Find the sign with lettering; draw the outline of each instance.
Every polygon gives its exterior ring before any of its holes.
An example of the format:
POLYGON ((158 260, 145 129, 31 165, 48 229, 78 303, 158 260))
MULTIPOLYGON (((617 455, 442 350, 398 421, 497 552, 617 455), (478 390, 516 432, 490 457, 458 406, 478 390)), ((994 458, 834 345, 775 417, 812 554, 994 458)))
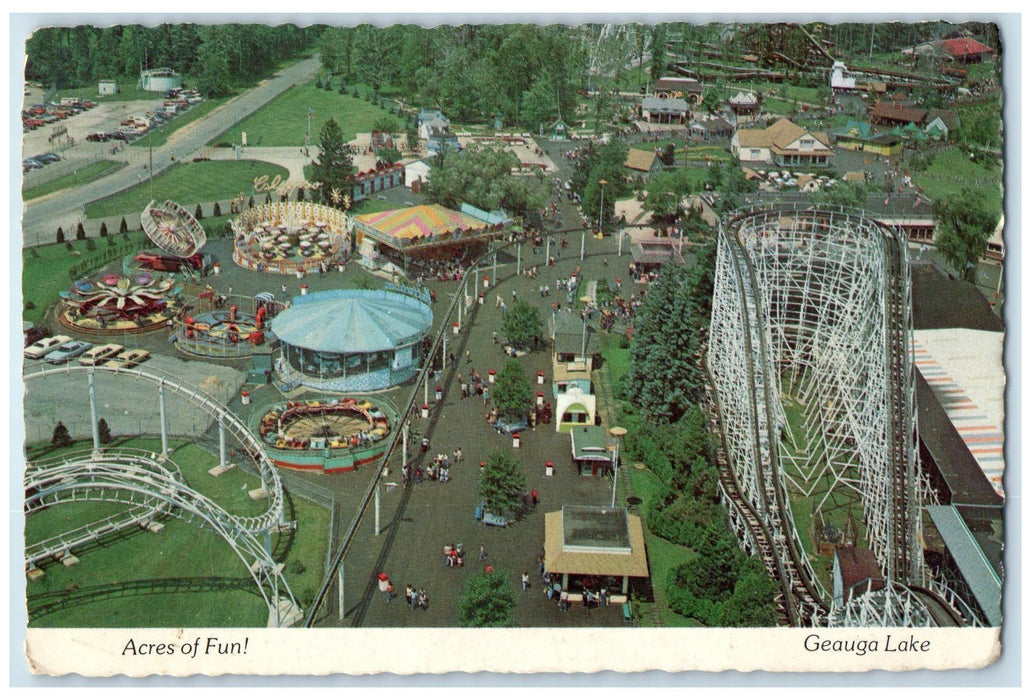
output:
POLYGON ((268 175, 262 175, 253 179, 253 185, 254 191, 258 193, 271 192, 276 192, 281 195, 289 194, 302 187, 306 189, 317 190, 322 187, 322 182, 313 182, 304 181, 299 184, 289 184, 283 181, 281 175, 276 175, 270 179, 268 175))

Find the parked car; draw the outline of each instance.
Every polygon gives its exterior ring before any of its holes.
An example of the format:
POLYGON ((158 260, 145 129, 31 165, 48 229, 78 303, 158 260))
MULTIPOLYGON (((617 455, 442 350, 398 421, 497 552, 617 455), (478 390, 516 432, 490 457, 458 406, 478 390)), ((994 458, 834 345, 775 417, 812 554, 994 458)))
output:
POLYGON ((44 360, 51 364, 63 364, 81 355, 92 348, 94 344, 84 341, 73 340, 62 344, 54 350, 44 356, 44 360))
POLYGON ((496 514, 486 510, 486 505, 482 503, 477 506, 475 513, 476 520, 481 521, 486 525, 491 525, 500 527, 504 527, 516 521, 513 516, 496 514))
POLYGON ((62 160, 60 156, 54 153, 44 153, 33 157, 33 159, 42 163, 47 164, 55 162, 62 160))
POLYGON ((82 354, 79 358, 79 363, 83 365, 90 366, 99 365, 113 357, 124 351, 124 346, 116 343, 108 343, 108 344, 97 346, 82 354))
POLYGON ((27 171, 36 169, 40 169, 44 167, 44 164, 39 161, 32 158, 27 159, 23 160, 23 171, 27 171))
POLYGON ((69 336, 59 335, 57 336, 47 337, 36 341, 24 349, 23 356, 28 359, 37 359, 41 358, 59 346, 72 340, 69 336))
POLYGON ((26 348, 41 340, 49 335, 49 330, 43 327, 37 326, 30 322, 23 323, 24 346, 26 348))
POLYGON ((513 419, 499 419, 494 424, 494 428, 501 434, 512 434, 521 432, 527 430, 528 426, 528 422, 525 416, 513 419))
POLYGON ((128 369, 134 367, 149 358, 150 352, 142 349, 129 349, 119 354, 114 358, 106 362, 101 366, 106 367, 120 369, 128 369))

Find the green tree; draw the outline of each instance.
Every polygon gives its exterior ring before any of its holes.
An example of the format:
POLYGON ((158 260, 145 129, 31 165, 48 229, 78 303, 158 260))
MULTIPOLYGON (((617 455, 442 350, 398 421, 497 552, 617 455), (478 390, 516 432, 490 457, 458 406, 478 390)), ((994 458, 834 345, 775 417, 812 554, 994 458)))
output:
POLYGON ((384 116, 377 117, 373 124, 372 130, 388 134, 392 134, 399 131, 401 127, 400 123, 394 118, 385 114, 384 116))
POLYGON ((377 159, 388 165, 392 165, 398 162, 402 159, 403 155, 397 148, 382 148, 377 153, 377 159))
POLYGON ((663 77, 666 70, 666 42, 667 30, 665 25, 658 24, 652 28, 651 45, 651 55, 650 76, 653 81, 656 81, 663 77))
POLYGON ((206 97, 220 97, 228 95, 232 90, 231 86, 230 53, 231 33, 226 26, 222 25, 203 26, 200 31, 201 43, 198 52, 198 63, 201 67, 201 72, 198 78, 198 88, 206 97))
POLYGON ((458 602, 459 624, 464 627, 511 627, 515 625, 514 613, 515 597, 512 584, 506 574, 500 570, 496 569, 468 579, 464 585, 458 602))
POLYGON ((760 560, 753 556, 743 562, 732 594, 722 607, 722 616, 721 625, 725 627, 748 627, 752 628, 777 626, 777 613, 773 600, 778 590, 777 586, 768 574, 760 560))
POLYGON ((109 444, 113 438, 110 428, 107 422, 103 417, 98 422, 98 427, 99 442, 102 444, 109 444))
POLYGON ((647 185, 647 196, 643 205, 643 209, 652 213, 653 218, 664 222, 671 223, 683 213, 682 201, 691 191, 690 171, 685 168, 657 173, 650 178, 647 185))
POLYGON ((498 374, 491 395, 494 404, 498 411, 499 416, 506 418, 523 418, 531 408, 535 398, 531 382, 521 364, 515 358, 510 358, 498 374))
POLYGON ((57 447, 65 447, 72 444, 72 440, 69 432, 66 426, 59 420, 54 429, 52 437, 52 446, 57 447))
POLYGON ((581 208, 591 222, 598 222, 602 204, 602 192, 604 191, 605 222, 611 222, 614 217, 615 200, 630 194, 631 188, 625 176, 625 162, 630 149, 624 140, 615 139, 595 150, 594 155, 586 157, 584 164, 588 169, 586 173, 580 171, 579 183, 574 181, 574 189, 582 194, 581 208))
POLYGON ((325 203, 331 195, 332 191, 336 190, 343 194, 348 194, 347 181, 352 169, 352 159, 339 126, 333 118, 329 118, 324 124, 320 132, 320 146, 318 159, 312 165, 314 181, 323 183, 319 191, 325 203))
POLYGON ((486 510, 496 514, 513 514, 521 507, 527 484, 525 476, 522 472, 518 461, 509 452, 493 451, 489 455, 485 465, 480 473, 477 493, 484 503, 486 510))
POLYGON ((502 330, 509 343, 520 348, 527 348, 532 344, 536 345, 536 340, 542 333, 543 325, 538 308, 529 304, 521 298, 517 298, 512 302, 502 320, 502 330))
POLYGON ((525 177, 512 174, 512 170, 519 166, 518 156, 495 146, 482 147, 473 145, 461 152, 445 151, 438 157, 433 174, 426 190, 428 200, 456 210, 463 202, 488 211, 503 208, 508 212, 519 213, 540 209, 547 199, 549 191, 547 183, 540 177, 525 177))
POLYGON ((976 265, 985 252, 987 243, 997 224, 982 192, 965 186, 959 193, 942 197, 935 202, 933 209, 938 231, 936 241, 938 249, 949 263, 963 279, 972 282, 976 280, 976 265))

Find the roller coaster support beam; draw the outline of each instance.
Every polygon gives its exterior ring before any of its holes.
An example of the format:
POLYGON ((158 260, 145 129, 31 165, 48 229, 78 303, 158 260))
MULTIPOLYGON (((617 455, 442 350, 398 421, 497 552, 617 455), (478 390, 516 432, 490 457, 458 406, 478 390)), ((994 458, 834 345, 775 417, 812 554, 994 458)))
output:
POLYGON ((345 600, 344 596, 345 568, 345 563, 341 561, 338 571, 338 619, 343 620, 345 616, 345 600))
POLYGON ((224 423, 220 415, 218 419, 219 437, 219 466, 224 469, 227 466, 226 461, 226 433, 224 423))
POLYGON ((381 513, 380 490, 378 486, 375 492, 375 529, 374 531, 376 536, 380 535, 381 529, 380 525, 381 519, 380 520, 381 513))
POLYGON ((101 448, 100 446, 99 429, 97 411, 96 394, 94 372, 90 371, 88 375, 88 385, 90 406, 91 426, 91 432, 92 436, 94 453, 99 454, 101 448))
POLYGON ((160 429, 162 450, 161 454, 163 458, 167 458, 168 454, 168 436, 166 414, 166 407, 164 385, 164 380, 159 382, 158 388, 160 415, 160 429))

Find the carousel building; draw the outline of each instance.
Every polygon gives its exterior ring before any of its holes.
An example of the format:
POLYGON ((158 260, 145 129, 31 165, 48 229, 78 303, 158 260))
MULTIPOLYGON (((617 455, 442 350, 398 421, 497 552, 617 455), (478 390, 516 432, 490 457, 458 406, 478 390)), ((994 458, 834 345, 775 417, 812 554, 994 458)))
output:
POLYGON ((312 388, 335 391, 362 392, 381 390, 401 384, 417 374, 421 361, 423 340, 431 330, 432 318, 429 294, 420 290, 388 284, 383 290, 334 290, 296 297, 292 306, 271 320, 271 329, 281 343, 280 356, 276 363, 277 372, 287 384, 302 384, 312 388))

